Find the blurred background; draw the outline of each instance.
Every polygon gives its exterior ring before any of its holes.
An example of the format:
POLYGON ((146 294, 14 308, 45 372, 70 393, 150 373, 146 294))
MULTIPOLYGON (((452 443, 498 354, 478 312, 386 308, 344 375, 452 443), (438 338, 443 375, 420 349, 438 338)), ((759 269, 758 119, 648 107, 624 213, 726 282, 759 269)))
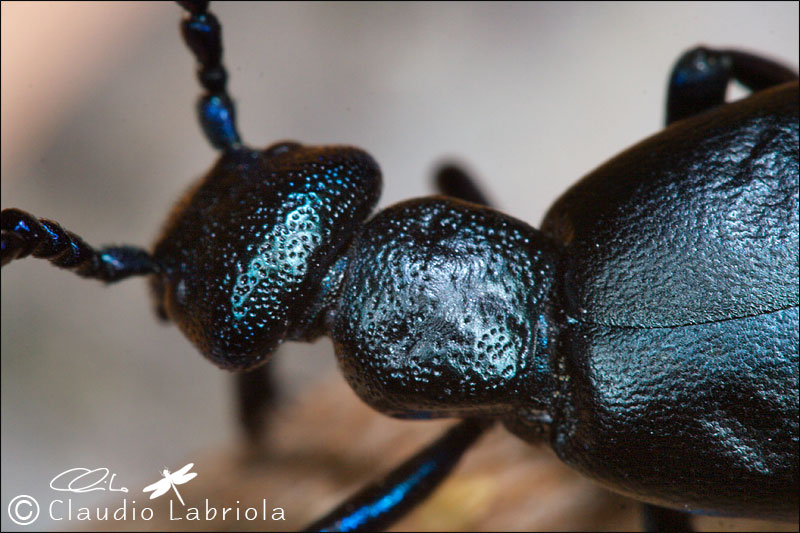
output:
MULTIPOLYGON (((378 3, 223 3, 211 6, 223 25, 224 59, 244 141, 258 147, 286 138, 312 144, 348 143, 365 148, 380 163, 385 177, 381 208, 407 198, 431 194, 430 175, 435 162, 454 157, 478 176, 499 209, 537 226, 548 206, 573 182, 615 154, 661 128, 667 74, 680 53, 697 44, 751 49, 798 67, 798 3, 378 3)), ((181 9, 170 3, 2 2, 2 207, 18 207, 57 221, 93 245, 127 243, 147 246, 154 240, 174 200, 216 160, 195 121, 194 104, 199 92, 194 61, 178 34, 181 9)), ((233 419, 232 377, 202 359, 176 329, 156 322, 146 281, 140 278, 107 287, 82 280, 43 261, 26 260, 2 269, 2 530, 15 530, 4 509, 17 493, 52 499, 48 483, 55 474, 74 467, 108 467, 131 488, 154 481, 163 467, 178 468, 201 453, 229 444, 238 437, 233 419)), ((331 344, 324 340, 312 345, 287 345, 275 360, 285 404, 305 394, 335 370, 331 344)), ((81 495, 84 503, 108 498, 98 492, 81 495)), ((36 528, 64 528, 42 516, 36 528)))

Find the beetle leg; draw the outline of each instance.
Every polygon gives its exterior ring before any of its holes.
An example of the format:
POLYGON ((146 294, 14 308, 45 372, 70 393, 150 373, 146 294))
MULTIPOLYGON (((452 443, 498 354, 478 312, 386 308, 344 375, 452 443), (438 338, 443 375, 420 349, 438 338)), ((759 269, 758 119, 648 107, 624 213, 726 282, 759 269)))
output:
POLYGON ((691 525, 690 520, 691 516, 687 513, 673 509, 666 508, 648 504, 643 504, 643 517, 644 527, 646 531, 654 533, 666 532, 673 533, 688 533, 694 531, 691 525))
POLYGON ((787 67, 764 57, 736 50, 727 50, 720 52, 730 58, 731 73, 734 78, 749 89, 755 92, 787 82, 797 80, 798 73, 787 67))
POLYGON ((463 169, 456 165, 452 164, 445 164, 438 168, 435 173, 434 180, 436 186, 441 194, 455 198, 486 206, 490 206, 491 204, 484 193, 473 178, 468 175, 463 169))
POLYGON ((275 396, 275 387, 272 377, 273 373, 271 363, 267 363, 253 369, 244 372, 240 372, 235 375, 236 398, 238 415, 240 426, 248 442, 252 444, 258 444, 263 435, 269 412, 269 407, 275 396))
POLYGON ((670 75, 667 104, 667 124, 696 114, 724 103, 727 86, 731 80, 736 80, 754 92, 797 79, 797 73, 782 65, 766 58, 735 50, 715 50, 702 47, 698 47, 687 52, 678 60, 670 75))
POLYGON ((402 464, 381 480, 365 487, 322 518, 307 527, 306 531, 373 531, 382 530, 404 515, 428 496, 449 473, 463 454, 491 424, 491 421, 468 419, 458 424, 429 446, 402 464))
POLYGON ((83 277, 96 279, 111 283, 134 275, 147 275, 155 272, 159 269, 148 252, 140 248, 129 246, 116 246, 97 249, 91 247, 79 236, 62 228, 58 223, 45 219, 40 219, 22 210, 11 208, 2 211, 0 218, 2 229, 2 258, 1 262, 3 266, 16 259, 20 259, 30 255, 48 260, 56 266, 70 270, 83 277))

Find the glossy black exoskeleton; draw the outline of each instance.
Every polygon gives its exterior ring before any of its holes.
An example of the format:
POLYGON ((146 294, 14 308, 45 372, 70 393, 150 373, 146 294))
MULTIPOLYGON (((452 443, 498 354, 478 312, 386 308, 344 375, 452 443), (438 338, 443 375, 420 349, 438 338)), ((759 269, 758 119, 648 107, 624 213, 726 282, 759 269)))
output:
MULTIPOLYGON (((672 78, 668 128, 611 160, 570 189, 550 210, 540 230, 477 204, 443 197, 404 202, 367 219, 380 193, 380 170, 369 155, 352 147, 307 147, 285 142, 257 151, 241 145, 225 85, 218 25, 202 6, 191 5, 185 35, 201 64, 200 79, 207 92, 199 105, 205 132, 224 155, 176 208, 152 254, 128 246, 94 250, 72 234, 17 210, 3 211, 3 263, 32 254, 91 277, 112 281, 134 274, 151 274, 161 313, 176 323, 204 355, 223 368, 246 369, 260 365, 281 342, 331 335, 346 379, 365 401, 382 412, 399 417, 451 416, 468 419, 391 476, 387 489, 366 491, 316 526, 378 528, 430 491, 490 420, 500 420, 514 433, 531 442, 547 441, 565 462, 609 487, 655 505, 683 510, 796 520, 798 491, 798 89, 791 73, 767 61, 736 52, 692 51, 678 63, 672 78), (744 101, 723 106, 724 88, 732 76, 758 92, 744 101), (380 507, 387 490, 409 489, 395 505, 380 507)), ((483 204, 461 183, 448 190, 452 195, 483 204)), ((650 508, 656 526, 679 517, 650 508)))

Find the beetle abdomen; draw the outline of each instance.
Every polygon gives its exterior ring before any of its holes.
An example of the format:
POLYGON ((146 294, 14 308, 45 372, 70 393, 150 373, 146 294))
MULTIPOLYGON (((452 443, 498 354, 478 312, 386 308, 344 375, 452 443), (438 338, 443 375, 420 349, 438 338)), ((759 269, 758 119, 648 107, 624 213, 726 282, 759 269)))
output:
POLYGON ((573 324, 564 331, 558 343, 563 373, 560 403, 556 408, 551 437, 552 447, 565 462, 615 489, 660 505, 695 511, 796 520, 798 503, 798 307, 761 315, 714 323, 667 328, 642 329, 573 324))
POLYGON ((619 491, 656 504, 691 510, 796 520, 798 499, 798 90, 796 81, 679 122, 611 160, 575 185, 548 212, 542 230, 564 246, 564 264, 559 287, 567 316, 556 343, 557 370, 562 373, 550 436, 555 451, 569 464, 619 491))
POLYGON ((566 312, 580 321, 617 326, 656 327, 687 325, 752 316, 798 305, 798 86, 796 82, 762 92, 740 101, 676 123, 613 159, 572 187, 548 212, 541 230, 565 245, 567 261, 563 276, 566 312))

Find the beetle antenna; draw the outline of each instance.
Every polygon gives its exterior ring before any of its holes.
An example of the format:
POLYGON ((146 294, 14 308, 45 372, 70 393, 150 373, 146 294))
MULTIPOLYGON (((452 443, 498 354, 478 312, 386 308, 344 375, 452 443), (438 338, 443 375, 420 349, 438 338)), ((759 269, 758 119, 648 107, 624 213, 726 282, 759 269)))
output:
POLYGON ((112 282, 136 275, 145 275, 157 272, 158 268, 148 251, 132 246, 117 246, 105 247, 98 250, 91 247, 75 234, 62 228, 58 223, 44 219, 39 219, 28 213, 18 209, 11 208, 3 210, 0 214, 0 223, 2 230, 1 262, 2 266, 16 259, 20 259, 30 255, 48 260, 56 266, 70 270, 83 277, 97 279, 107 282, 112 282))
POLYGON ((198 100, 197 109, 199 121, 207 139, 217 150, 225 150, 240 147, 241 143, 235 120, 235 106, 226 89, 227 72, 222 63, 221 27, 216 17, 208 11, 209 1, 177 1, 187 12, 187 16, 181 23, 181 30, 184 41, 197 59, 199 66, 197 73, 199 82, 206 92, 198 100))

